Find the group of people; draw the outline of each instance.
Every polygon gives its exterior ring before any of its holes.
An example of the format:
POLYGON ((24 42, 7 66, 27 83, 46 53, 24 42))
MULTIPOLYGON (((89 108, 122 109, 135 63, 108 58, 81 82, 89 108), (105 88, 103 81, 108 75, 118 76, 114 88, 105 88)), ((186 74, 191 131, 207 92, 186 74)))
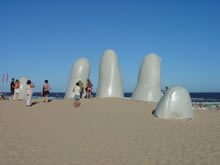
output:
MULTIPOLYGON (((92 91, 93 85, 90 80, 91 79, 87 79, 87 82, 84 91, 84 85, 82 81, 80 80, 75 84, 77 85, 73 88, 74 98, 74 107, 76 108, 80 106, 80 99, 84 97, 83 96, 88 99, 90 98, 93 98, 92 91), (86 95, 84 96, 84 92, 86 92, 86 95)), ((15 80, 13 77, 10 85, 11 95, 11 100, 14 100, 14 97, 16 101, 18 100, 20 91, 20 81, 18 80, 15 81, 15 80)), ((32 89, 36 87, 35 86, 33 82, 30 81, 32 80, 28 80, 26 83, 25 89, 26 91, 26 106, 31 106, 32 104, 32 89)), ((45 80, 45 82, 43 85, 41 93, 41 96, 44 96, 44 102, 47 103, 48 103, 49 99, 48 100, 49 95, 50 85, 48 82, 48 80, 45 80)))
MULTIPOLYGON (((80 107, 81 103, 80 104, 80 99, 83 98, 84 90, 84 85, 82 81, 80 79, 76 84, 76 85, 73 89, 74 99, 74 103, 73 103, 75 108, 80 107)), ((18 80, 15 81, 15 80, 13 77, 10 85, 11 95, 11 100, 14 100, 14 97, 16 101, 18 100, 20 91, 20 81, 18 80)), ((26 106, 31 106, 32 104, 32 88, 35 88, 35 86, 33 82, 30 81, 32 80, 28 80, 26 83, 26 106)), ((45 82, 43 85, 41 93, 41 96, 44 96, 44 102, 47 103, 48 103, 49 99, 48 100, 49 95, 50 85, 48 82, 48 80, 45 80, 45 82)), ((91 79, 87 79, 87 81, 85 89, 86 94, 84 98, 90 99, 88 98, 93 98, 92 91, 93 85, 90 80, 91 79)), ((162 94, 163 95, 167 92, 168 88, 166 85, 165 89, 162 94)))
POLYGON ((20 81, 17 79, 16 82, 14 78, 12 78, 12 81, 10 85, 11 95, 11 100, 14 100, 14 96, 16 101, 17 101, 19 96, 20 81))
MULTIPOLYGON (((11 97, 12 102, 13 101, 15 97, 16 102, 18 100, 20 91, 20 81, 18 80, 15 81, 15 80, 13 77, 10 85, 11 97)), ((33 95, 32 89, 36 87, 35 86, 33 82, 30 81, 32 80, 27 80, 25 88, 26 92, 26 106, 31 106, 32 104, 32 93, 33 95)), ((47 103, 48 103, 48 98, 49 94, 50 86, 47 79, 46 81, 45 79, 45 83, 44 83, 42 88, 41 95, 44 96, 44 102, 47 103)))
MULTIPOLYGON (((82 81, 80 80, 75 84, 77 85, 73 88, 74 98, 74 107, 76 108, 80 106, 81 105, 80 100, 82 97, 83 99, 84 89, 84 85, 82 81)), ((87 79, 87 83, 85 88, 86 94, 85 98, 93 98, 92 91, 92 89, 93 85, 89 79, 87 79)))

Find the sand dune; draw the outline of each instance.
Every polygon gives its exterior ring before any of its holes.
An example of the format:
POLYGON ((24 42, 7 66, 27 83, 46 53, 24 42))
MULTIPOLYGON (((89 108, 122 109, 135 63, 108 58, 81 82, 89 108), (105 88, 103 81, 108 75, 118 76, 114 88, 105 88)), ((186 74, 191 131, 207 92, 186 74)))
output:
POLYGON ((220 161, 220 111, 196 111, 194 120, 165 120, 156 118, 152 116, 152 111, 156 105, 151 103, 119 99, 94 99, 90 100, 82 100, 82 106, 78 109, 73 109, 72 100, 54 100, 46 105, 40 100, 34 100, 35 104, 33 107, 25 107, 25 101, 20 101, 16 102, 0 101, 0 165, 104 165, 127 165, 182 164, 208 164, 217 165, 220 161))

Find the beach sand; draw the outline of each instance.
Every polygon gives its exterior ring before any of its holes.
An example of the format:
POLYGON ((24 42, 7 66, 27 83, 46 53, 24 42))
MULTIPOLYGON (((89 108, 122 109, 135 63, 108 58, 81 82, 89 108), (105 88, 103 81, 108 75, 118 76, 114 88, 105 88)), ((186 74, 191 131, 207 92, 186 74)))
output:
POLYGON ((153 103, 141 102, 129 100, 117 99, 99 99, 83 100, 82 105, 78 110, 73 107, 73 100, 68 99, 66 100, 53 100, 49 103, 45 104, 40 100, 34 100, 35 104, 31 107, 25 107, 25 101, 12 102, 8 101, 0 101, 0 165, 152 165, 156 164, 179 165, 185 164, 190 165, 194 164, 203 165, 211 164, 216 165, 220 163, 220 111, 195 111, 195 116, 193 120, 167 120, 156 118, 152 115, 152 111, 157 105, 153 103))

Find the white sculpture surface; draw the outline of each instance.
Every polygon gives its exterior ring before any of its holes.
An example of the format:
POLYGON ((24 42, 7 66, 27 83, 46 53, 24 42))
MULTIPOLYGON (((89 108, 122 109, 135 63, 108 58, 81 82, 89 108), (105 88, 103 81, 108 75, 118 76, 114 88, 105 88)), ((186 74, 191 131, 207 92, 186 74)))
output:
POLYGON ((117 54, 112 50, 106 50, 102 56, 101 59, 99 69, 99 80, 96 95, 96 97, 100 98, 111 97, 123 98, 124 97, 122 80, 118 58, 117 54))
POLYGON ((193 118, 193 114, 192 103, 189 93, 186 89, 185 89, 181 87, 177 86, 169 89, 161 99, 158 104, 153 114, 158 117, 161 118, 167 118, 165 119, 172 118, 177 118, 182 119, 189 118, 193 118))
POLYGON ((28 79, 24 77, 23 77, 19 79, 20 82, 19 95, 18 99, 20 100, 21 98, 21 100, 26 99, 26 84, 28 79))
POLYGON ((132 95, 132 99, 136 100, 153 102, 157 102, 160 100, 161 94, 161 67, 160 63, 161 59, 160 56, 157 55, 152 53, 146 56, 145 56, 140 68, 138 78, 136 87, 132 95))
MULTIPOLYGON (((88 77, 89 79, 90 70, 90 66, 89 62, 87 58, 81 58, 79 59, 72 65, 72 69, 70 75, 68 84, 65 95, 65 98, 72 98, 73 96, 73 89, 76 85, 76 84, 80 79, 83 82, 84 86, 85 87, 87 82, 88 77)), ((85 94, 85 89, 84 87, 84 93, 83 97, 85 94)))

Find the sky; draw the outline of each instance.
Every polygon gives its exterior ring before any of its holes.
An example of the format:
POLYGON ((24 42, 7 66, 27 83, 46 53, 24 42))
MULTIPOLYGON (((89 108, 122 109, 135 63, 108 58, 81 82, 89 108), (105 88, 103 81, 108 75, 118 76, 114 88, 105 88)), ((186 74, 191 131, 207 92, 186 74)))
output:
MULTIPOLYGON (((67 86, 72 65, 79 58, 84 57, 88 59, 91 65, 90 79, 94 85, 94 90, 96 90, 98 84, 99 68, 100 59, 105 50, 112 49, 117 53, 119 61, 123 82, 124 92, 131 92, 135 89, 140 66, 145 56, 150 53, 157 53, 161 58, 161 88, 179 85, 185 88, 191 92, 220 92, 220 1, 216 0, 128 0, 84 0, 80 1, 70 0, 19 0, 21 1, 14 0, 6 1, 0 0, 0 79, 3 74, 9 74, 9 82, 13 76, 14 78, 26 77, 32 80, 36 84, 35 92, 39 92, 42 87, 44 80, 48 79, 51 86, 51 92, 65 92, 67 86)), ((0 82, 0 88, 5 91, 9 91, 9 84, 0 82)))

